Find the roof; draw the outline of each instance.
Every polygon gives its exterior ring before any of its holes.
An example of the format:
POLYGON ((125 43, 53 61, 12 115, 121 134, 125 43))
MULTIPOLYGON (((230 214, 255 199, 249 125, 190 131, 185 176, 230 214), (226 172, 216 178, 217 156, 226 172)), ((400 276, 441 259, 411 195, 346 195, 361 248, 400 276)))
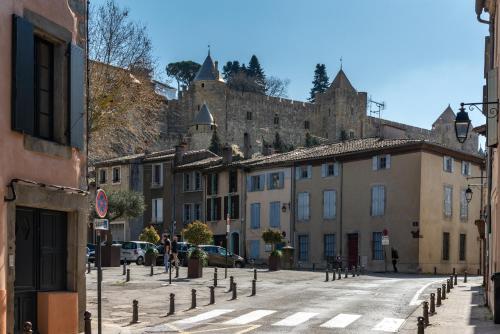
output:
POLYGON ((352 85, 346 75, 342 69, 340 69, 330 86, 330 88, 344 88, 346 89, 355 91, 354 87, 352 85))
POLYGON ((209 167, 215 165, 219 165, 222 161, 222 157, 218 156, 213 153, 209 151, 209 152, 213 154, 215 156, 208 157, 204 159, 199 160, 185 163, 181 164, 176 167, 176 171, 177 170, 196 169, 209 167))
POLYGON ((441 114, 432 125, 433 127, 437 124, 439 123, 443 124, 444 123, 451 124, 449 123, 454 123, 456 116, 452 109, 450 105, 448 105, 448 106, 441 114))
POLYGON ((194 81, 205 80, 217 80, 218 78, 215 67, 214 63, 209 53, 206 58, 194 79, 194 81))
POLYGON ((194 123, 194 124, 199 125, 213 125, 214 123, 214 119, 208 108, 205 103, 204 103, 195 118, 194 123))
POLYGON ((113 165, 127 163, 133 160, 138 159, 144 157, 145 153, 138 153, 140 154, 135 154, 118 157, 113 158, 99 161, 95 162, 94 166, 100 167, 98 166, 113 165))
MULTIPOLYGON (((210 157, 218 156, 206 149, 196 150, 186 151, 183 156, 182 160, 182 164, 187 164, 210 157)), ((175 149, 171 149, 171 150, 158 153, 152 153, 148 155, 144 158, 144 162, 152 162, 169 160, 173 160, 175 157, 175 149)))

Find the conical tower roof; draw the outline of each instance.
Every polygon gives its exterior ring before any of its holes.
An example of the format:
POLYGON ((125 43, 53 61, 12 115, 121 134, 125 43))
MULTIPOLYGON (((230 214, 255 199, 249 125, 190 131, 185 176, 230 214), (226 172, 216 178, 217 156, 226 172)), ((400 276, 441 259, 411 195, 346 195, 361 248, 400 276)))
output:
POLYGON ((436 120, 433 124, 433 126, 434 126, 439 123, 442 124, 447 124, 454 123, 456 116, 450 105, 448 105, 448 106, 436 120))
POLYGON ((205 60, 199 70, 194 79, 194 81, 205 80, 216 80, 218 79, 217 72, 215 68, 215 65, 211 57, 209 52, 205 60))
POLYGON ((196 116, 194 122, 195 125, 214 125, 214 119, 211 113, 205 103, 204 103, 200 110, 196 116))
POLYGON ((355 91, 354 87, 352 85, 346 75, 342 69, 340 69, 330 86, 330 88, 342 88, 355 91))

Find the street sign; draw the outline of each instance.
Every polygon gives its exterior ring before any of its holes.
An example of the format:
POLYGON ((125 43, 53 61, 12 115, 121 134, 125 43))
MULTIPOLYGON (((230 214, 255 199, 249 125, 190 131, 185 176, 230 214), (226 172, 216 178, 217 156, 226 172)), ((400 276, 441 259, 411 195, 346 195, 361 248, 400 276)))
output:
POLYGON ((104 190, 98 188, 96 196, 95 209, 97 214, 100 218, 104 218, 106 216, 108 209, 108 200, 104 190))
POLYGON ((380 241, 382 241, 382 245, 386 246, 389 245, 389 237, 387 236, 382 236, 382 240, 380 241))
POLYGON ((109 230, 109 220, 107 219, 96 219, 95 218, 94 223, 95 230, 109 230))

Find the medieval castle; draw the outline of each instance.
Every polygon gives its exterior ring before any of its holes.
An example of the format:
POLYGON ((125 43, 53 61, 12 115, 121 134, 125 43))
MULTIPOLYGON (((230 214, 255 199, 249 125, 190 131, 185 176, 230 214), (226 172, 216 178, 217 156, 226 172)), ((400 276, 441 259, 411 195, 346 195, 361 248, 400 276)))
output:
POLYGON ((209 146, 213 132, 217 131, 221 143, 236 144, 247 158, 256 152, 263 152, 263 143, 272 143, 278 133, 282 142, 295 147, 305 146, 305 135, 309 134, 321 142, 333 142, 346 139, 374 137, 424 139, 443 144, 451 148, 477 153, 478 147, 478 134, 471 131, 470 138, 462 145, 456 139, 454 128, 455 114, 449 105, 432 125, 430 130, 374 117, 367 114, 367 93, 356 91, 341 68, 326 92, 317 94, 315 103, 304 102, 233 90, 223 81, 218 69, 218 63, 208 54, 194 80, 188 88, 184 87, 178 94, 178 99, 169 101, 162 126, 160 145, 164 148, 178 144, 180 138, 188 143, 190 149, 203 149, 209 146))

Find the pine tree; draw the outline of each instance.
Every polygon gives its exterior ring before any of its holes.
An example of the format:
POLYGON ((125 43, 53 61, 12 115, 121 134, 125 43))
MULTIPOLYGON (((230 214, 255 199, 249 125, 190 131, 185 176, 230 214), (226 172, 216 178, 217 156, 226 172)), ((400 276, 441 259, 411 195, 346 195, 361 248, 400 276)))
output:
POLYGON ((210 145, 208 149, 212 152, 218 155, 221 155, 222 153, 222 146, 216 130, 214 130, 210 143, 210 145))
POLYGON ((278 132, 276 132, 275 137, 273 144, 273 148, 277 151, 279 152, 283 152, 284 150, 284 145, 282 141, 281 140, 280 136, 278 132))
POLYGON ((255 87, 258 93, 260 93, 264 94, 266 89, 265 75, 263 70, 259 62, 258 58, 254 55, 253 54, 246 69, 246 72, 249 77, 254 81, 256 87, 255 87))
POLYGON ((315 98, 317 93, 320 93, 325 92, 329 85, 329 80, 328 76, 326 72, 326 68, 325 64, 317 64, 315 69, 313 82, 313 86, 310 92, 310 96, 309 101, 311 102, 315 102, 315 98))

